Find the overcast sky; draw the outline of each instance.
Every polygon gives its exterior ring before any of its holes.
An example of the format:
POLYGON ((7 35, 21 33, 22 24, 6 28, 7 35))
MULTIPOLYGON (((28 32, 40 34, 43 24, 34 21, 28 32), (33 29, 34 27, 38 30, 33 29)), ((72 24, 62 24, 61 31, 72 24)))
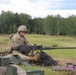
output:
POLYGON ((58 14, 62 16, 63 17, 67 17, 71 15, 76 15, 76 0, 0 0, 0 12, 1 14, 2 10, 7 11, 7 10, 20 13, 26 13, 30 15, 30 16, 34 18, 35 17, 46 17, 48 15, 57 15, 58 14))

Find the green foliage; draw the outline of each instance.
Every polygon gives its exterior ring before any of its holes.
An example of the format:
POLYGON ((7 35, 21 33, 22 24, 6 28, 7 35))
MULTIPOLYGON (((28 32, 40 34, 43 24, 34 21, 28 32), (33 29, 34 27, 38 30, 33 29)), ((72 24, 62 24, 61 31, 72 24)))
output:
POLYGON ((8 34, 15 33, 17 30, 18 26, 22 24, 26 25, 28 29, 28 33, 40 34, 53 35, 72 35, 70 36, 76 35, 76 16, 73 15, 68 17, 69 18, 64 18, 59 15, 54 16, 52 15, 48 15, 47 17, 43 18, 33 18, 32 20, 31 16, 25 13, 19 13, 21 14, 10 12, 12 11, 6 11, 8 12, 2 11, 2 13, 0 15, 0 34, 8 34))
POLYGON ((7 38, 0 37, 0 42, 8 42, 10 40, 7 38))
POLYGON ((0 33, 3 34, 8 34, 15 33, 16 32, 19 25, 23 24, 27 26, 28 28, 29 22, 28 22, 31 18, 29 15, 25 14, 20 14, 16 13, 14 14, 13 12, 9 11, 6 12, 2 11, 2 13, 0 15, 0 33))

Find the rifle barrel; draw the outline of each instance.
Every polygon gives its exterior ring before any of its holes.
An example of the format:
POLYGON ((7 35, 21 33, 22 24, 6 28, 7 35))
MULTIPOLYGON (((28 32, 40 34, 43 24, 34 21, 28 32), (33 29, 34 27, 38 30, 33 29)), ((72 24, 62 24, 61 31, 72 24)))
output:
POLYGON ((46 50, 53 49, 76 49, 76 47, 43 47, 42 50, 46 50))

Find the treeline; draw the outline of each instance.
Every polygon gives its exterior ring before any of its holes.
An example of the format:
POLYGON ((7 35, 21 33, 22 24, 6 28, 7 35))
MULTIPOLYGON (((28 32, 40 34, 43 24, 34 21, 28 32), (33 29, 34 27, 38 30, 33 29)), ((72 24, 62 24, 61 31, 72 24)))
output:
POLYGON ((0 15, 0 34, 11 34, 16 32, 19 25, 23 24, 27 26, 28 30, 28 33, 31 34, 31 33, 35 34, 39 34, 54 35, 76 35, 76 16, 74 15, 69 16, 68 18, 64 18, 59 15, 54 16, 52 15, 48 15, 47 17, 43 18, 35 18, 31 19, 33 18, 29 15, 25 13, 26 14, 22 13, 18 14, 20 13, 14 13, 10 11, 4 12, 6 11, 2 11, 2 13, 0 15))

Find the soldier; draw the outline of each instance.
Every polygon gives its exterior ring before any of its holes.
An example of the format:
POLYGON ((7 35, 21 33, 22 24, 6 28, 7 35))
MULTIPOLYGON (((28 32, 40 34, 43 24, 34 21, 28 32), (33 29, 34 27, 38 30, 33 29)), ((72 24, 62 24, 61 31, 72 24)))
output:
MULTIPOLYGON (((18 51, 14 50, 13 49, 14 48, 21 45, 31 46, 31 44, 27 41, 28 40, 24 37, 27 32, 27 29, 25 25, 22 25, 18 27, 18 32, 11 37, 10 40, 10 44, 8 48, 6 49, 9 53, 12 49, 13 51, 12 50, 12 54, 6 56, 9 57, 15 55, 17 55, 21 57, 21 58, 25 60, 29 60, 38 61, 39 59, 40 54, 35 54, 37 55, 33 56, 30 57, 23 54, 18 51)), ((30 51, 27 52, 30 53, 30 51)))

